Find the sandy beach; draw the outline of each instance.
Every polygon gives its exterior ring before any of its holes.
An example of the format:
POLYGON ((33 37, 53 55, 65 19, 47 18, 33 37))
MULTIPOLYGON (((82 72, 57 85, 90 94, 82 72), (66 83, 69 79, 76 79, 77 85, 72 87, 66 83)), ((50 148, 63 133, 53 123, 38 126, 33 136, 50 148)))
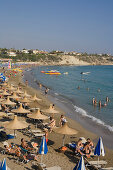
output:
MULTIPOLYGON (((64 136, 53 132, 51 133, 49 133, 49 135, 48 140, 49 138, 48 145, 48 151, 47 155, 44 155, 43 160, 47 167, 56 166, 56 165, 60 166, 63 170, 69 170, 73 169, 76 164, 80 158, 80 157, 74 155, 72 151, 68 148, 66 152, 64 153, 59 152, 59 149, 57 148, 61 147, 62 143, 62 137, 64 136)), ((36 89, 29 86, 26 86, 22 80, 22 72, 21 74, 20 72, 15 75, 17 76, 12 76, 9 78, 9 82, 15 85, 16 85, 20 84, 20 88, 21 86, 22 90, 26 90, 28 93, 29 94, 33 96, 36 93, 38 97, 42 99, 42 101, 38 102, 30 103, 30 107, 32 108, 34 107, 38 107, 42 110, 48 108, 51 102, 48 97, 44 97, 46 96, 42 93, 42 91, 36 89)), ((73 141, 79 141, 77 140, 81 137, 85 137, 86 139, 89 137, 92 139, 95 145, 98 140, 98 135, 90 132, 83 127, 82 127, 80 123, 67 117, 66 117, 69 127, 70 127, 77 130, 79 134, 71 136, 66 135, 65 145, 73 141)), ((34 168, 33 165, 38 165, 39 162, 40 164, 41 157, 42 156, 38 155, 38 161, 31 161, 26 164, 18 164, 16 161, 17 158, 9 155, 4 155, 0 154, 0 159, 2 160, 5 156, 8 167, 12 169, 18 169, 16 170, 22 169, 20 170, 28 169, 30 169, 29 170, 34 168)), ((20 144, 21 137, 25 138, 25 140, 29 141, 33 141, 40 142, 41 139, 39 137, 38 139, 36 138, 34 139, 28 136, 24 135, 19 131, 16 131, 17 137, 14 141, 14 139, 8 140, 8 143, 15 142, 13 143, 20 144)), ((105 151, 106 153, 105 157, 100 157, 100 159, 105 160, 108 162, 107 167, 112 166, 113 166, 113 150, 109 149, 105 147, 105 151)), ((56 122, 56 126, 59 126, 60 115, 63 114, 65 114, 65 110, 61 110, 56 103, 55 108, 55 109, 59 110, 60 114, 56 114, 54 118, 55 118, 56 122)), ((32 129, 35 129, 35 125, 31 124, 30 124, 32 129)), ((13 133, 12 130, 6 130, 7 133, 13 133)), ((97 160, 97 157, 93 158, 89 158, 89 160, 97 160)), ((25 120, 27 119, 23 117, 19 117, 20 120, 25 120)), ((0 143, 0 147, 3 148, 3 145, 1 141, 0 143)), ((0 119, 0 121, 4 121, 2 120, 0 119)))

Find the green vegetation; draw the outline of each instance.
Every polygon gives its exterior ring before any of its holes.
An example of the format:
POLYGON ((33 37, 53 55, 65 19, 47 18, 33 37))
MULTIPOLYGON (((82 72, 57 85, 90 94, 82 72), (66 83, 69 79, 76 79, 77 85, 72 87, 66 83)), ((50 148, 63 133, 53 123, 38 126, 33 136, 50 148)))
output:
POLYGON ((57 62, 61 60, 61 58, 57 56, 55 56, 48 54, 38 54, 36 55, 32 53, 28 54, 22 53, 17 52, 16 54, 18 55, 14 57, 7 56, 9 55, 5 53, 5 52, 0 54, 0 58, 7 59, 5 58, 10 59, 12 59, 14 63, 15 62, 20 61, 26 62, 27 61, 36 62, 34 61, 38 62, 40 61, 44 62, 42 61, 48 62, 52 61, 53 62, 57 62))
MULTIPOLYGON (((38 49, 33 51, 32 49, 28 50, 24 48, 24 49, 20 51, 21 50, 16 50, 13 48, 9 49, 5 48, 0 48, 0 58, 5 59, 12 59, 14 63, 15 62, 19 61, 26 62, 41 62, 48 63, 48 64, 53 62, 56 63, 60 62, 62 59, 64 55, 73 56, 78 59, 82 61, 84 61, 92 64, 95 63, 95 64, 108 63, 113 62, 113 56, 106 54, 89 54, 85 52, 86 53, 69 52, 57 51, 52 51, 48 53, 44 51, 39 51, 38 49), (17 55, 12 57, 7 54, 11 52, 17 55), (35 52, 36 54, 32 53, 35 52), (23 51, 24 50, 26 51, 23 51)), ((68 58, 66 62, 69 63, 68 58)))

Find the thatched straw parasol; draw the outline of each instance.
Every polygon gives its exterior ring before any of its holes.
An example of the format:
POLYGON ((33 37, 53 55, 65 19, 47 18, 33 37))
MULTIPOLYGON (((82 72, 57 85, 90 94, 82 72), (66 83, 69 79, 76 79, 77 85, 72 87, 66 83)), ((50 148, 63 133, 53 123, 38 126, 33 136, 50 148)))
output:
POLYGON ((0 112, 0 117, 6 116, 6 113, 4 112, 0 112))
POLYGON ((11 87, 6 88, 10 91, 15 91, 17 89, 15 88, 11 85, 9 86, 11 87))
POLYGON ((7 86, 9 84, 5 82, 1 84, 0 85, 3 86, 7 86))
POLYGON ((52 109, 52 105, 51 103, 49 109, 42 110, 42 112, 53 114, 55 113, 59 113, 59 111, 58 111, 53 108, 52 109))
POLYGON ((16 92, 13 92, 13 95, 10 96, 10 98, 17 100, 21 97, 17 96, 16 92))
POLYGON ((31 102, 28 98, 24 96, 24 98, 20 100, 18 100, 22 103, 27 103, 31 102))
POLYGON ((16 130, 19 129, 23 129, 29 126, 28 125, 26 122, 22 121, 20 121, 18 120, 16 115, 15 115, 13 120, 11 121, 6 122, 8 123, 4 122, 4 127, 7 129, 12 129, 16 130))
POLYGON ((15 115, 13 120, 11 121, 4 122, 3 125, 6 129, 13 129, 14 131, 14 137, 15 135, 15 130, 27 128, 28 126, 28 124, 26 122, 22 121, 20 121, 18 120, 16 115, 15 115))
MULTIPOLYGON (((35 113, 27 115, 29 118, 37 120, 45 120, 49 118, 47 116, 40 113, 40 108, 38 108, 38 109, 35 113)), ((37 125, 36 123, 36 127, 37 129, 37 125)))
POLYGON ((1 102, 2 104, 9 105, 16 105, 16 103, 11 101, 10 102, 9 95, 6 100, 1 102))
POLYGON ((26 109, 23 108, 21 103, 20 106, 18 109, 12 109, 13 114, 14 113, 18 113, 23 114, 31 112, 30 111, 26 109))
POLYGON ((63 138, 63 142, 62 146, 64 146, 65 135, 69 135, 73 135, 78 133, 79 132, 74 129, 68 127, 67 123, 66 123, 61 127, 55 127, 53 130, 54 132, 59 133, 64 135, 63 138))
POLYGON ((32 96, 28 94, 27 94, 26 90, 21 96, 25 97, 29 97, 28 98, 32 96))
POLYGON ((36 93, 32 98, 31 96, 31 100, 34 101, 41 101, 43 99, 37 98, 36 93))
POLYGON ((0 104, 3 100, 4 102, 4 98, 0 98, 0 104))
POLYGON ((30 118, 35 119, 45 120, 48 119, 48 116, 44 115, 40 113, 40 108, 38 108, 38 109, 35 113, 26 115, 30 118))
POLYGON ((24 92, 19 89, 19 86, 16 91, 17 94, 23 94, 24 92))
POLYGON ((8 96, 12 95, 6 91, 6 88, 2 94, 1 92, 1 95, 8 96))

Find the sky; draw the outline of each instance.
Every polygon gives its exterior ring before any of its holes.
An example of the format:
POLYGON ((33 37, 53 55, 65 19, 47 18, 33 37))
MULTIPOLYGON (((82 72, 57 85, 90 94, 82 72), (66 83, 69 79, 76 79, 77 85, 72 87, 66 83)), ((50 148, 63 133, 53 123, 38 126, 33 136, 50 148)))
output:
POLYGON ((71 51, 83 52, 92 53, 104 53, 113 54, 113 0, 0 0, 0 48, 10 48, 21 49, 25 48, 30 49, 36 49, 50 51, 54 50, 71 51))

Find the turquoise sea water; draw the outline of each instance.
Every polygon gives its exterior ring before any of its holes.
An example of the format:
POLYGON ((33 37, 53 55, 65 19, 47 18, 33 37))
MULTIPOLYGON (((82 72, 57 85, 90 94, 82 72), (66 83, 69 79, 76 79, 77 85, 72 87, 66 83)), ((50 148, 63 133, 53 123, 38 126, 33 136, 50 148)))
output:
POLYGON ((61 96, 65 99, 65 98, 72 102, 75 109, 78 113, 90 118, 94 121, 105 126, 110 130, 113 131, 113 127, 112 129, 113 123, 113 66, 50 66, 44 67, 46 66, 39 66, 41 67, 32 68, 31 73, 35 80, 36 80, 50 88, 50 91, 54 93, 57 97, 61 96), (96 107, 92 106, 92 98, 94 97, 97 99, 97 103, 100 99, 102 102, 102 104, 104 104, 106 100, 106 96, 108 96, 110 100, 110 102, 108 102, 107 106, 100 109, 99 110, 98 103, 96 107), (57 70, 61 72, 62 73, 61 75, 57 76, 53 75, 48 75, 41 73, 42 70, 46 71, 51 70, 57 70), (85 75, 79 74, 82 72, 90 72, 89 74, 85 75), (68 72, 68 75, 62 74, 66 72, 68 72), (77 87, 79 86, 81 87, 78 91, 77 87))

